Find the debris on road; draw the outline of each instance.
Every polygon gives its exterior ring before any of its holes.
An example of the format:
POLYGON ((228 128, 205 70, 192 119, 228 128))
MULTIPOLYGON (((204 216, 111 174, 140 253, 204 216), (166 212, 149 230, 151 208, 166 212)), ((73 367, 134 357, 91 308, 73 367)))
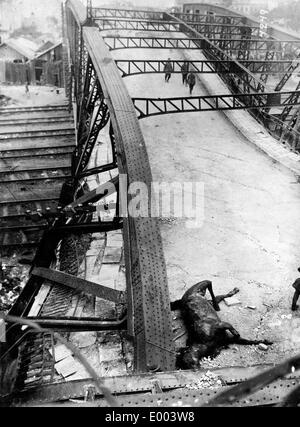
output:
POLYGON ((213 389, 221 387, 223 384, 221 379, 215 374, 209 371, 208 371, 196 381, 194 383, 186 385, 186 388, 193 390, 203 389, 206 388, 213 389))
POLYGON ((266 345, 261 343, 260 345, 259 343, 258 349, 262 351, 266 351, 264 352, 268 351, 269 347, 266 345))
POLYGON ((227 298, 225 300, 225 304, 229 307, 238 306, 236 305, 241 305, 241 302, 237 297, 233 296, 235 297, 227 298))

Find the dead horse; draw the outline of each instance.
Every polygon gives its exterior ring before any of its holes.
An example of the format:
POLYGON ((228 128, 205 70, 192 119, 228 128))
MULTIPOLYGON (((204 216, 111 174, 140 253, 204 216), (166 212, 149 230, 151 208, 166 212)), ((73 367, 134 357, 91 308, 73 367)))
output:
POLYGON ((216 311, 220 311, 219 303, 225 299, 233 296, 240 291, 236 288, 225 295, 215 296, 213 290, 212 281, 203 281, 190 288, 183 296, 181 300, 171 303, 171 310, 180 310, 189 335, 187 343, 188 346, 180 350, 177 361, 178 368, 185 369, 193 369, 198 367, 201 358, 216 355, 222 348, 226 348, 229 344, 252 345, 257 345, 261 344, 272 345, 272 343, 266 340, 260 341, 243 339, 230 323, 222 322, 216 311), (213 301, 208 301, 205 296, 207 289, 209 292, 213 301))

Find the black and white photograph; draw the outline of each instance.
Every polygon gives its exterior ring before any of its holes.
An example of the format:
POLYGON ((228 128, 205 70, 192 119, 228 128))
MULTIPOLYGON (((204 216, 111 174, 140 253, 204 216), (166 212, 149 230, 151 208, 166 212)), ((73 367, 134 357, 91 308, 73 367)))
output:
POLYGON ((240 407, 254 408, 300 407, 300 0, 0 0, 0 408, 98 408, 100 421, 110 424, 199 424, 201 408, 240 407))

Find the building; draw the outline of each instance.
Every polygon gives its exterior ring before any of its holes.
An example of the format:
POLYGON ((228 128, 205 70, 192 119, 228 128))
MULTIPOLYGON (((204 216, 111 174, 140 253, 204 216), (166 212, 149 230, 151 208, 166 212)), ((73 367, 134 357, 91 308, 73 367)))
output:
POLYGON ((248 15, 257 15, 262 10, 270 10, 270 4, 269 0, 235 0, 237 1, 232 0, 232 4, 229 8, 241 14, 248 15))
POLYGON ((34 60, 32 62, 33 75, 33 79, 36 83, 41 84, 51 84, 58 87, 63 87, 64 83, 63 70, 63 46, 61 40, 59 43, 53 44, 49 42, 45 43, 38 51, 35 56, 34 60))
POLYGON ((62 41, 55 44, 49 41, 45 42, 39 47, 35 43, 23 38, 10 39, 0 46, 0 82, 4 82, 16 84, 23 84, 28 81, 32 84, 45 85, 49 84, 58 87, 64 87, 63 62, 63 48, 62 41))
POLYGON ((201 4, 205 4, 218 6, 228 8, 238 13, 248 15, 255 15, 261 11, 262 9, 266 10, 270 10, 278 5, 279 0, 176 0, 176 6, 182 7, 186 4, 192 5, 201 4))
POLYGON ((6 61, 18 63, 25 63, 34 59, 36 52, 38 49, 38 45, 31 41, 22 37, 14 39, 9 39, 0 45, 0 61, 6 61))

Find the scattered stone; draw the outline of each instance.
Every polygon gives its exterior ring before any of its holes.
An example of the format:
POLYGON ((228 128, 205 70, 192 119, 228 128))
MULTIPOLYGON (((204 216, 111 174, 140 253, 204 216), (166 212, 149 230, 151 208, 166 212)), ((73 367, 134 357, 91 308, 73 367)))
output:
POLYGON ((209 371, 207 371, 207 373, 202 376, 197 380, 194 383, 186 385, 186 389, 187 388, 191 390, 197 390, 206 388, 213 389, 222 386, 222 382, 219 377, 215 374, 209 371))
POLYGON ((256 306, 253 306, 249 305, 245 308, 252 310, 256 310, 257 309, 256 306))
POLYGON ((76 347, 81 348, 86 348, 91 346, 94 345, 97 339, 97 335, 96 332, 76 332, 78 333, 74 333, 70 334, 70 340, 76 347))
POLYGON ((241 304, 241 302, 238 298, 234 296, 235 297, 227 298, 225 300, 225 304, 229 307, 236 306, 241 304))
POLYGON ((292 318, 292 314, 288 314, 290 315, 281 315, 281 319, 286 320, 284 319, 288 320, 291 320, 292 318))
POLYGON ((77 369, 74 358, 71 356, 67 358, 66 358, 55 364, 55 369, 57 372, 57 373, 61 375, 65 378, 70 377, 71 375, 76 373, 77 369))
POLYGON ((260 345, 259 343, 258 349, 265 352, 268 351, 269 347, 266 345, 261 343, 260 345))
POLYGON ((116 264, 120 263, 122 254, 122 248, 120 247, 106 247, 104 256, 103 261, 104 264, 116 264))
POLYGON ((72 352, 64 345, 62 344, 60 344, 54 347, 54 355, 52 349, 49 350, 50 353, 55 360, 55 362, 59 362, 71 356, 72 356, 72 352))
POLYGON ((272 306, 268 304, 264 303, 262 304, 268 308, 272 308, 272 306))

